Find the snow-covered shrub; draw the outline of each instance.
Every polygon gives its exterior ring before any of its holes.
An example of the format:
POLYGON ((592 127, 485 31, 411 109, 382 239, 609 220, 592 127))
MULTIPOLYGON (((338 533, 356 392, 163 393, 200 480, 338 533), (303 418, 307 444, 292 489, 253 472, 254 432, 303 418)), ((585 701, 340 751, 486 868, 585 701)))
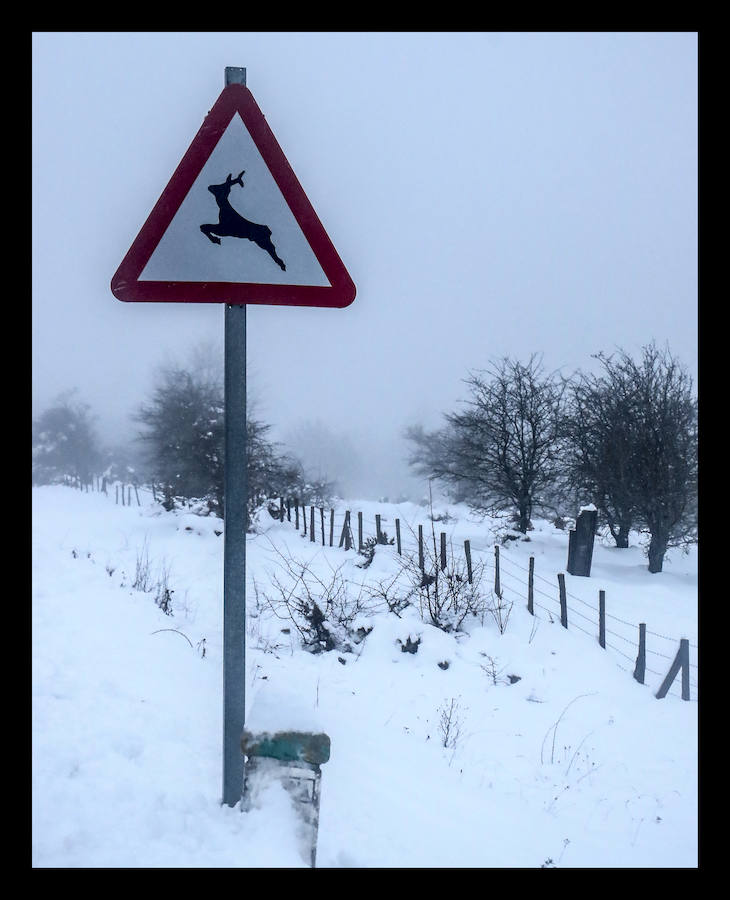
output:
POLYGON ((172 594, 175 592, 170 587, 169 583, 170 569, 169 565, 163 561, 160 567, 157 579, 155 583, 155 603, 167 616, 172 616, 172 594))
POLYGON ((392 545, 396 542, 394 538, 388 538, 387 532, 380 531, 378 537, 368 537, 363 543, 362 547, 358 552, 364 559, 363 563, 358 564, 360 568, 368 568, 374 559, 375 552, 377 545, 392 545))
POLYGON ((418 606, 422 619, 447 632, 460 630, 467 617, 474 616, 482 619, 489 608, 488 599, 482 587, 483 564, 477 563, 472 568, 472 576, 470 582, 466 559, 452 553, 446 562, 446 567, 442 570, 440 555, 435 551, 435 541, 433 548, 424 547, 424 566, 422 570, 416 557, 410 556, 404 557, 403 570, 411 584, 407 597, 408 601, 418 606))
POLYGON ((503 591, 498 594, 493 590, 491 590, 486 605, 486 609, 493 619, 499 630, 500 634, 504 634, 506 630, 511 611, 514 605, 512 600, 505 599, 503 591))
POLYGON ((401 568, 390 574, 387 578, 369 582, 365 587, 368 598, 368 606, 374 611, 387 610, 400 618, 401 613, 411 604, 413 591, 408 579, 404 577, 404 569, 401 568))
POLYGON ((153 574, 153 569, 149 554, 149 546, 146 537, 141 546, 137 551, 135 561, 135 573, 131 588, 146 593, 154 593, 155 604, 167 615, 172 616, 172 595, 175 591, 170 588, 169 580, 170 576, 170 565, 163 559, 158 568, 157 575, 153 574))
POLYGON ((465 711, 461 707, 458 698, 453 698, 444 701, 438 710, 438 730, 441 746, 452 751, 452 758, 462 738, 462 731, 465 720, 465 711))
POLYGON ((133 589, 148 593, 151 587, 151 566, 149 556, 149 547, 146 537, 141 547, 136 553, 135 566, 135 573, 132 585, 133 589))
POLYGON ((500 683, 507 683, 507 678, 503 678, 504 667, 498 667, 498 659, 485 653, 480 654, 486 659, 486 663, 482 664, 480 667, 492 684, 496 686, 500 683))
POLYGON ((371 564, 374 558, 377 541, 373 536, 365 540, 361 548, 358 552, 363 558, 362 562, 358 563, 358 567, 364 569, 368 568, 371 564))
POLYGON ((270 576, 271 592, 262 589, 257 593, 277 617, 289 619, 299 633, 304 648, 314 653, 324 652, 336 649, 345 652, 352 651, 352 644, 358 644, 371 629, 365 626, 363 621, 368 611, 367 594, 362 586, 354 590, 342 572, 344 564, 323 575, 316 573, 309 564, 287 556, 274 547, 279 559, 279 567, 270 576))

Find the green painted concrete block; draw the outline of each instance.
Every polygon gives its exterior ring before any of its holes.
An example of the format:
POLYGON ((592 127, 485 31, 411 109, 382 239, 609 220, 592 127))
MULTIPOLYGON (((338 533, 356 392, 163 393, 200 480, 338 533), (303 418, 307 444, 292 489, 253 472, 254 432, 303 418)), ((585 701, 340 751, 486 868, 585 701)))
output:
POLYGON ((250 757, 263 757, 272 758, 285 762, 303 761, 315 765, 321 765, 330 759, 330 737, 323 733, 299 732, 292 731, 254 734, 244 730, 241 740, 241 747, 244 754, 250 757))

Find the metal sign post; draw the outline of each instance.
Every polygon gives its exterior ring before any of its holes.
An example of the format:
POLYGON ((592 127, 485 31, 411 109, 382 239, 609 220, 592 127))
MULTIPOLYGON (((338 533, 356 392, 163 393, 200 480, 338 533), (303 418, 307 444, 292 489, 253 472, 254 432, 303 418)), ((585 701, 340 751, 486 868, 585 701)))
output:
MULTIPOLYGON (((245 722, 245 645, 247 494, 246 359, 246 305, 225 305, 224 374, 224 552, 223 679, 223 803, 234 807, 242 797, 244 762, 240 744, 245 722)), ((225 84, 246 83, 246 69, 227 67, 225 71, 225 84)))
POLYGON ((123 302, 225 303, 224 456, 223 775, 223 803, 234 807, 242 798, 244 761, 240 742, 245 723, 245 594, 247 511, 246 304, 343 308, 354 302, 356 287, 246 84, 246 68, 225 67, 225 88, 211 109, 111 280, 111 293, 123 302))
POLYGON ((246 305, 225 306, 225 350, 224 396, 225 416, 224 445, 224 604, 223 627, 224 632, 223 749, 223 802, 232 807, 240 800, 243 783, 243 759, 240 748, 240 738, 243 731, 245 718, 245 604, 247 504, 246 377, 246 305))

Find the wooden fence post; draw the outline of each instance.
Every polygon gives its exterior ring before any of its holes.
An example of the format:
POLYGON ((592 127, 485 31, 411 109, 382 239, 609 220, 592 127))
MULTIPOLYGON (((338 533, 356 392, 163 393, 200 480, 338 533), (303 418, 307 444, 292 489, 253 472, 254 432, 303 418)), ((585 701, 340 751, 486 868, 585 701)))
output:
POLYGON ((424 572, 425 568, 424 554, 423 537, 423 526, 419 524, 418 529, 418 543, 419 563, 419 567, 422 573, 424 572))
POLYGON ((115 484, 115 504, 118 505, 119 499, 118 495, 119 493, 119 488, 118 484, 115 484))
POLYGON ((396 537, 397 549, 398 555, 402 555, 401 542, 400 521, 399 517, 395 519, 396 537))
POLYGON ((344 549, 349 550, 353 546, 353 542, 351 534, 350 517, 350 510, 345 510, 345 518, 341 535, 339 546, 342 547, 344 542, 344 549))
POLYGON ((561 624, 564 628, 568 629, 567 612, 567 602, 565 584, 565 577, 564 573, 559 573, 557 576, 559 584, 560 603, 561 613, 561 624))
POLYGON ((363 516, 361 511, 358 511, 358 552, 361 552, 363 548, 363 516))
POLYGON ((494 591, 497 596, 501 598, 500 570, 499 559, 499 546, 495 545, 494 549, 495 553, 495 570, 494 587, 494 591))
POLYGON ((445 571, 447 563, 446 552, 446 533, 441 531, 440 536, 440 558, 441 570, 445 571))
POLYGON ((131 486, 128 486, 127 491, 127 505, 131 507, 131 486))
POLYGON ((315 542, 315 507, 312 505, 310 508, 310 542, 315 542))
POLYGON ((295 512, 295 527, 298 532, 299 529, 299 507, 298 498, 294 498, 295 512))
POLYGON ((345 514, 345 526, 346 530, 345 541, 345 549, 348 550, 352 548, 353 544, 351 529, 351 514, 348 509, 345 514))
POLYGON ((330 548, 333 546, 334 526, 334 509, 330 509, 330 520, 329 543, 330 548))
POLYGON ((306 507, 304 503, 302 503, 302 512, 303 532, 303 536, 307 536, 307 522, 306 507))
POLYGON ((684 638, 680 640, 680 646, 678 651, 667 675, 655 696, 659 699, 665 697, 679 670, 682 669, 681 693, 682 699, 687 701, 690 699, 689 678, 689 640, 684 638))
POLYGON ((134 486, 135 495, 137 500, 137 505, 140 506, 141 506, 141 504, 139 498, 137 487, 136 483, 134 486))
POLYGON ((637 658, 633 676, 639 683, 644 684, 646 667, 646 623, 639 623, 639 641, 637 658))
MULTIPOLYGON (((156 491, 154 482, 152 482, 152 486, 153 500, 155 503, 157 502, 156 491)), ((103 482, 103 490, 106 495, 106 479, 104 479, 103 482)))
POLYGON ((381 518, 380 514, 375 514, 376 530, 376 543, 379 545, 381 542, 381 518))
POLYGON ((683 700, 690 701, 689 662, 689 643, 688 639, 681 639, 679 654, 681 657, 682 678, 681 683, 681 695, 683 700))
POLYGON ((530 614, 534 615, 534 565, 535 561, 534 556, 530 556, 529 560, 528 583, 528 588, 527 609, 530 614))
POLYGON ((325 528, 324 513, 324 509, 322 506, 320 509, 321 528, 322 540, 322 546, 325 546, 325 528))
POLYGON ((466 560, 468 580, 469 584, 473 583, 472 561, 471 558, 470 541, 465 539, 464 544, 464 548, 466 560))
POLYGON ((280 522, 284 522, 284 498, 280 496, 280 503, 279 518, 280 522))
POLYGON ((286 502, 287 514, 287 521, 291 522, 291 498, 287 498, 286 502))
POLYGON ((606 629, 605 624, 606 613, 605 608, 605 590, 599 590, 599 643, 601 647, 605 649, 606 645, 605 634, 606 629))

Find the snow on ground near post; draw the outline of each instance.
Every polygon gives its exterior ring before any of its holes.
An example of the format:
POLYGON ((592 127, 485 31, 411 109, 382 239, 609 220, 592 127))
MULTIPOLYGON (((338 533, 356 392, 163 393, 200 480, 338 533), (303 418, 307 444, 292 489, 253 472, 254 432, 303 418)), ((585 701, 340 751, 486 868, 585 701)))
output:
MULTIPOLYGON (((325 583, 338 573, 352 585, 388 579, 400 563, 394 546, 378 546, 369 569, 358 568, 364 557, 337 547, 345 505, 339 502, 334 548, 322 547, 318 510, 315 542, 262 513, 258 533, 248 536, 247 727, 253 730, 316 729, 331 736, 331 760, 323 766, 317 865, 323 867, 693 867, 697 866, 697 554, 670 553, 664 572, 651 576, 638 546, 620 551, 596 542, 591 578, 566 577, 570 628, 561 628, 556 575, 566 569, 568 534, 540 521, 529 537, 500 546, 500 575, 506 601, 514 601, 504 634, 491 617, 466 621, 464 634, 448 634, 423 622, 415 609, 370 615, 371 633, 350 652, 309 653, 301 649, 293 622, 275 617, 264 601, 284 559, 300 560, 325 583), (678 678, 665 700, 654 698, 682 636, 691 640, 692 701, 680 700, 678 678), (647 623, 647 677, 644 686, 632 678, 639 622, 647 623), (599 648, 594 614, 599 589, 606 590, 608 648, 599 648), (525 609, 529 556, 535 557, 535 617, 525 609), (444 712, 452 713, 449 746, 444 747, 444 712), (409 637, 419 645, 416 654, 401 650, 409 637)), ((308 865, 297 818, 283 789, 273 782, 250 813, 221 806, 222 680, 222 540, 220 519, 165 512, 141 491, 142 506, 116 506, 113 498, 58 486, 33 489, 33 866, 42 867, 296 867, 308 865), (171 617, 155 604, 154 585, 165 584, 173 591, 171 617), (144 559, 149 562, 150 592, 132 588, 144 559)), ((469 538, 475 567, 484 561, 487 582, 493 577, 495 531, 461 506, 442 507, 451 517, 434 525, 437 543, 443 529, 451 555, 469 538)), ((419 522, 432 543, 428 510, 417 505, 349 501, 356 542, 358 510, 362 511, 366 536, 374 534, 376 512, 390 539, 400 518, 404 552, 412 553, 419 522)))

